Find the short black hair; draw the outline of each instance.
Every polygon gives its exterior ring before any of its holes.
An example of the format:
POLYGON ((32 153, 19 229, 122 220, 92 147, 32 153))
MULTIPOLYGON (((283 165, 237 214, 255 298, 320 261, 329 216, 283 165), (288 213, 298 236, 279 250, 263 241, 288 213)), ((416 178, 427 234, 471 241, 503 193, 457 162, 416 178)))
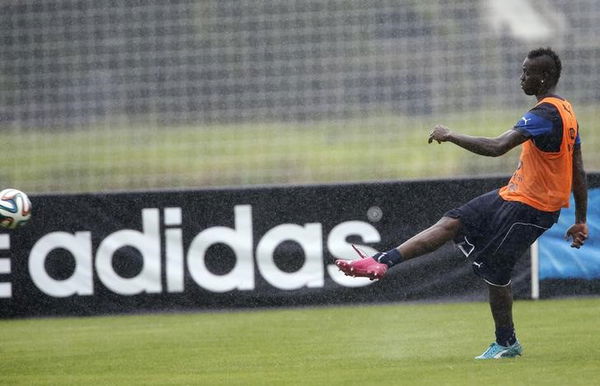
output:
POLYGON ((539 48, 531 50, 528 54, 526 58, 532 59, 544 56, 548 56, 552 61, 553 65, 549 70, 550 74, 550 78, 548 80, 553 86, 557 84, 561 75, 562 65, 561 61, 559 57, 549 46, 545 48, 539 48))

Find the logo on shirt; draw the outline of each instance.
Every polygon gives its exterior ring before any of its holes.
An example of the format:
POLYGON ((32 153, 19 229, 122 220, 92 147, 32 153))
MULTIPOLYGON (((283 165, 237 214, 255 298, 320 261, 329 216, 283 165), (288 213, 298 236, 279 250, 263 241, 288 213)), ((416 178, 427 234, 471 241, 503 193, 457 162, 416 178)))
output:
POLYGON ((532 118, 527 119, 524 115, 521 119, 524 123, 524 125, 527 125, 528 121, 532 120, 532 118))

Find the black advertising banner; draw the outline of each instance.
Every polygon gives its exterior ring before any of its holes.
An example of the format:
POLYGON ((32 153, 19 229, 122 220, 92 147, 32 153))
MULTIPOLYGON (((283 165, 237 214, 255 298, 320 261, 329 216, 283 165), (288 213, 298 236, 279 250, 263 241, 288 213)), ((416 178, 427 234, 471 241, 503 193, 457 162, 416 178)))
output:
MULTIPOLYGON (((115 313, 226 308, 338 304, 413 300, 486 299, 485 285, 471 272, 470 263, 449 243, 433 254, 401 264, 378 282, 346 277, 333 264, 334 258, 354 258, 353 243, 370 252, 395 246, 438 220, 444 212, 480 194, 501 186, 507 178, 309 186, 69 195, 31 196, 34 209, 31 221, 22 229, 0 233, 0 317, 14 317, 46 315, 87 315, 115 313)), ((524 257, 516 268, 513 283, 516 296, 528 297, 530 276, 529 260, 524 257)))

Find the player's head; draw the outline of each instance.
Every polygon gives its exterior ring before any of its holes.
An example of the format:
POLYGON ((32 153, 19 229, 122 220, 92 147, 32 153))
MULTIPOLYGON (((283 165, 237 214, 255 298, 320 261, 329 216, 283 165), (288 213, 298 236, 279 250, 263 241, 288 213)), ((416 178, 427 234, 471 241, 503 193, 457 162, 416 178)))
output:
POLYGON ((524 92, 528 95, 542 95, 555 88, 559 80, 561 74, 562 66, 560 58, 550 47, 531 50, 523 63, 523 72, 521 76, 521 86, 524 92))

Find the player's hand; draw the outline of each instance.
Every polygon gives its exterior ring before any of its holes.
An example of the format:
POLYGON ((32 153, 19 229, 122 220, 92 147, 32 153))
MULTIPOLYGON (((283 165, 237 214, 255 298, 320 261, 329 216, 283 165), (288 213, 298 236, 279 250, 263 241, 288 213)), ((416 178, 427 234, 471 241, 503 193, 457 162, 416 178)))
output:
POLYGON ((587 239, 589 234, 589 230, 587 224, 583 223, 578 223, 571 226, 567 231, 565 235, 565 240, 572 239, 571 247, 579 249, 584 244, 586 239, 587 239))
POLYGON ((430 145, 433 141, 437 141, 439 143, 441 143, 447 141, 450 133, 449 129, 441 125, 436 125, 430 133, 429 140, 428 138, 428 142, 430 145))

